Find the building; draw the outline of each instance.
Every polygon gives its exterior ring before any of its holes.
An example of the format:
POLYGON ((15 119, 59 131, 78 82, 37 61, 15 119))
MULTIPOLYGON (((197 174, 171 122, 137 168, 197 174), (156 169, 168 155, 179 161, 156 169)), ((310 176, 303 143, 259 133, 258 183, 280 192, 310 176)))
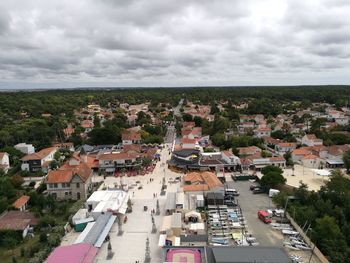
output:
POLYGON ((103 173, 110 174, 114 174, 116 170, 127 169, 133 169, 141 166, 142 164, 142 159, 141 154, 135 153, 116 153, 112 152, 110 153, 101 154, 97 157, 99 164, 99 171, 103 173))
POLYGON ((4 171, 6 174, 10 168, 9 154, 6 152, 0 152, 0 169, 4 171))
POLYGON ((286 160, 282 157, 270 157, 266 158, 256 158, 252 159, 252 163, 256 170, 257 168, 258 170, 270 165, 276 166, 281 168, 285 168, 286 166, 286 160))
POLYGON ((20 151, 25 154, 31 154, 35 152, 35 149, 33 145, 32 144, 20 143, 16 145, 15 144, 14 148, 20 151))
POLYGON ((199 145, 196 139, 184 138, 183 137, 180 141, 180 145, 182 148, 183 149, 198 149, 199 147, 199 145))
POLYGON ((87 163, 83 160, 75 158, 71 158, 65 165, 61 166, 59 170, 53 170, 48 173, 46 180, 47 189, 48 193, 59 200, 64 200, 71 199, 73 200, 86 199, 89 191, 91 190, 91 183, 92 171, 87 163))
POLYGON ((307 134, 303 136, 301 140, 301 143, 304 145, 310 146, 323 145, 323 141, 322 139, 318 139, 315 134, 307 134))
POLYGON ((261 127, 254 130, 254 136, 260 138, 265 137, 269 137, 271 133, 271 129, 267 127, 261 127))
POLYGON ((312 153, 308 150, 301 148, 299 149, 295 149, 292 153, 292 158, 293 162, 299 162, 303 157, 308 155, 312 153))
POLYGON ((321 168, 322 163, 323 164, 325 165, 325 161, 324 164, 319 157, 315 155, 311 154, 310 154, 301 158, 301 164, 305 167, 317 169, 321 168))
POLYGON ((56 147, 49 147, 51 148, 46 148, 41 150, 38 152, 29 154, 23 157, 21 160, 22 161, 21 168, 22 171, 36 172, 40 171, 47 172, 48 170, 49 163, 54 159, 54 154, 56 153, 57 149, 56 147))
POLYGON ((292 261, 286 251, 281 247, 275 247, 253 246, 242 246, 230 247, 219 246, 215 247, 207 247, 207 262, 210 263, 254 263, 258 262, 281 263, 291 263, 292 261))
POLYGON ((19 231, 24 239, 27 235, 30 228, 30 227, 38 225, 38 221, 35 217, 33 213, 29 212, 21 211, 8 211, 0 215, 0 231, 5 230, 19 231))
POLYGON ((126 132, 122 133, 122 144, 125 145, 136 144, 140 144, 141 142, 141 135, 139 133, 131 132, 126 132))
POLYGON ((235 156, 231 151, 223 151, 221 156, 224 161, 228 164, 233 165, 240 165, 240 161, 239 157, 235 156))
POLYGON ((184 192, 206 192, 210 190, 221 188, 223 188, 223 184, 222 183, 213 172, 205 172, 201 173, 197 172, 192 172, 187 174, 183 177, 184 184, 182 187, 184 192))
POLYGON ((288 142, 280 142, 275 145, 275 149, 278 153, 282 154, 286 154, 287 152, 291 152, 296 149, 296 143, 288 142))
POLYGON ((64 262, 75 263, 93 263, 98 250, 99 249, 89 244, 83 243, 79 243, 81 244, 75 244, 67 246, 60 246, 54 249, 53 251, 46 260, 45 263, 60 263, 64 262))
POLYGON ((239 155, 240 157, 245 156, 254 155, 258 153, 261 153, 262 150, 258 147, 254 146, 249 146, 251 147, 238 147, 237 149, 239 153, 239 155))
POLYGON ((27 209, 28 202, 30 199, 30 197, 26 195, 23 195, 15 201, 12 205, 14 208, 19 210, 20 211, 26 211, 27 209))

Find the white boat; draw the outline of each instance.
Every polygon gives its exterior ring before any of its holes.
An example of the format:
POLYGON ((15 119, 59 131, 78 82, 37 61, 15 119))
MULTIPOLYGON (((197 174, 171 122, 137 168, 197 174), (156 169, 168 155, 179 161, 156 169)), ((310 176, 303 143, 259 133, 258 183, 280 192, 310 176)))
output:
POLYGON ((292 250, 298 251, 301 249, 292 244, 288 242, 284 242, 283 246, 284 246, 292 250))
POLYGON ((294 246, 300 249, 305 250, 311 250, 311 248, 305 244, 295 244, 294 246))
POLYGON ((298 233, 299 232, 291 230, 283 229, 282 228, 282 233, 285 235, 297 235, 298 233))

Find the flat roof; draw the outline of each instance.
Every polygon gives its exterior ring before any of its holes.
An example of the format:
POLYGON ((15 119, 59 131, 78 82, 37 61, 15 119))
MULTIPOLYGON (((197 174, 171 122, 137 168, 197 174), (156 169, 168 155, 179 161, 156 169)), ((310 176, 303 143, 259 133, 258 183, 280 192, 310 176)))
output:
POLYGON ((272 247, 254 246, 242 247, 211 247, 212 254, 214 261, 209 261, 207 262, 224 263, 261 263, 265 262, 274 263, 290 263, 292 262, 285 250, 281 247, 272 247))

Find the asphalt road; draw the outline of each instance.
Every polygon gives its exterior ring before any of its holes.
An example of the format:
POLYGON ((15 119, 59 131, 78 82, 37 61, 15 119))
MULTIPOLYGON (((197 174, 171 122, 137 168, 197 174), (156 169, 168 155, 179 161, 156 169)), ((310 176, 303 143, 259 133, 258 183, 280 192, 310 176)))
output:
POLYGON ((279 231, 273 230, 269 225, 264 223, 258 219, 257 214, 258 210, 263 209, 267 209, 273 205, 271 200, 267 194, 253 194, 249 189, 249 187, 252 183, 248 181, 241 181, 237 182, 229 181, 227 183, 230 188, 234 188, 240 192, 240 196, 236 197, 236 199, 242 210, 243 214, 247 221, 248 231, 252 233, 255 237, 261 246, 283 246, 283 236, 279 231))
POLYGON ((172 143, 175 137, 176 129, 175 131, 175 126, 168 126, 167 128, 167 132, 165 138, 165 143, 172 143))

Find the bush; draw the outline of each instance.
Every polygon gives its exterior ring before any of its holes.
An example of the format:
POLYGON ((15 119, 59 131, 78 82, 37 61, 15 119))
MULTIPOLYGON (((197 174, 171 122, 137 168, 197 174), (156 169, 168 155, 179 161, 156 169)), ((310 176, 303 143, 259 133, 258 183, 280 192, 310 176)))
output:
POLYGON ((42 243, 46 243, 48 239, 47 236, 47 234, 45 233, 41 233, 39 239, 40 242, 42 243))
POLYGON ((47 215, 44 216, 40 219, 39 224, 42 227, 46 227, 50 226, 52 227, 56 225, 57 225, 56 219, 54 217, 47 215))
POLYGON ((56 233, 53 233, 49 235, 48 239, 48 243, 51 247, 55 247, 59 245, 61 241, 61 235, 56 233))
POLYGON ((20 252, 20 256, 23 257, 25 256, 25 251, 24 247, 21 247, 20 252))

